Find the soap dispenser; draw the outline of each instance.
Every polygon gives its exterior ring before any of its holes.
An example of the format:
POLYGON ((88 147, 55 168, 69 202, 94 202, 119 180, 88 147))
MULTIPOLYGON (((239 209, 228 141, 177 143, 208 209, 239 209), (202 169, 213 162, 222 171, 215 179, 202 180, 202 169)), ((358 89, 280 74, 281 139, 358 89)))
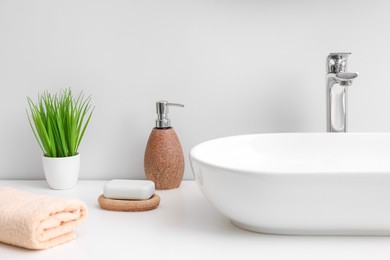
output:
POLYGON ((178 188, 182 181, 184 173, 184 158, 182 148, 179 140, 174 129, 172 128, 170 120, 168 117, 169 107, 171 106, 184 107, 184 105, 172 103, 163 100, 156 102, 156 114, 157 112, 156 126, 152 130, 147 143, 144 159, 144 167, 146 178, 154 182, 156 189, 171 189, 178 188))

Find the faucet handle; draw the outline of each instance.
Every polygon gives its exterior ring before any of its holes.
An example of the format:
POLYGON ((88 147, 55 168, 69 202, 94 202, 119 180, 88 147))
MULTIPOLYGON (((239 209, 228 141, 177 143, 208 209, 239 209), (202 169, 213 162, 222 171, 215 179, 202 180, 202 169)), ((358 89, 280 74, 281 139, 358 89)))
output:
POLYGON ((347 70, 347 68, 348 58, 351 53, 347 52, 339 52, 337 53, 330 53, 327 58, 327 73, 333 73, 346 72, 347 70))

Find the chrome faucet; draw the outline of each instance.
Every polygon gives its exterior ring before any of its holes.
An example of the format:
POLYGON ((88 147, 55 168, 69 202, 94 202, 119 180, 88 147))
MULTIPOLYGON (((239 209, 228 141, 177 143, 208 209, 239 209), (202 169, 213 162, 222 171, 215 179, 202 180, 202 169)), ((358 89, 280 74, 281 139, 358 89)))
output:
POLYGON ((351 53, 330 53, 327 58, 326 90, 327 122, 327 132, 347 132, 347 94, 348 86, 351 86, 354 79, 358 77, 358 73, 347 72, 347 68, 348 58, 351 53))

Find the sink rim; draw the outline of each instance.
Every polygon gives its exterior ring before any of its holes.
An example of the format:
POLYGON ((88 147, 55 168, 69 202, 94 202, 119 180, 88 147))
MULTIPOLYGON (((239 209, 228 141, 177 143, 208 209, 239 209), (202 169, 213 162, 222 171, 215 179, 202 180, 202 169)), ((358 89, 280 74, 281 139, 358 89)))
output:
MULTIPOLYGON (((341 137, 356 138, 359 136, 363 136, 367 138, 369 136, 378 136, 376 137, 385 136, 390 136, 390 132, 357 132, 339 133, 317 132, 286 132, 282 133, 258 133, 250 134, 234 135, 216 138, 205 141, 198 144, 194 146, 191 150, 189 154, 190 160, 195 160, 199 162, 208 166, 217 168, 227 170, 232 173, 236 174, 273 175, 306 175, 308 174, 313 175, 313 171, 295 171, 291 172, 274 170, 270 169, 265 170, 253 169, 245 169, 238 167, 228 166, 213 162, 213 161, 207 158, 202 157, 202 152, 201 150, 203 146, 208 145, 215 142, 220 142, 224 140, 233 139, 237 139, 255 137, 257 136, 266 138, 268 136, 274 137, 277 136, 292 136, 301 137, 306 135, 309 136, 326 136, 326 138, 339 138, 341 137)), ((323 171, 317 173, 319 174, 367 174, 367 171, 363 170, 355 170, 344 170, 340 172, 336 171, 323 171)), ((376 170, 374 174, 387 174, 390 172, 386 170, 376 170)))

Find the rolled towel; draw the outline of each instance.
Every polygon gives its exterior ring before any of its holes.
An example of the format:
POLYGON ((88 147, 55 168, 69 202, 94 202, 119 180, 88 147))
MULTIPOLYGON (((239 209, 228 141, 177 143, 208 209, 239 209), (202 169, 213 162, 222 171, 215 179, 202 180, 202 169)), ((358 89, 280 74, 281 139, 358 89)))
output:
POLYGON ((8 187, 0 186, 0 242, 30 249, 46 249, 69 241, 75 238, 74 229, 84 221, 87 215, 87 209, 85 204, 78 200, 60 198, 36 194, 8 187))

